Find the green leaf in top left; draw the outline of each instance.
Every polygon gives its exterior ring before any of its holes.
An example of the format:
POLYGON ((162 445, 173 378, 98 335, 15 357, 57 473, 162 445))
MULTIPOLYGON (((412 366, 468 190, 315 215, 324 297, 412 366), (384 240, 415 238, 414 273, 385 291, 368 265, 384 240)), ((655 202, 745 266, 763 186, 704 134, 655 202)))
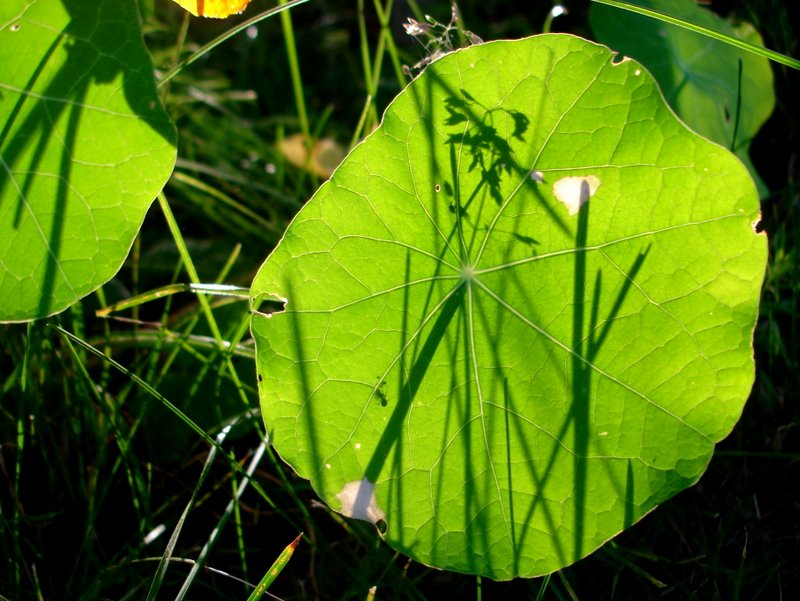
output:
POLYGON ((144 45, 135 0, 4 0, 0 5, 0 321, 15 322, 45 317, 62 311, 112 278, 122 265, 152 201, 172 173, 176 156, 176 129, 159 101, 151 60, 144 45))

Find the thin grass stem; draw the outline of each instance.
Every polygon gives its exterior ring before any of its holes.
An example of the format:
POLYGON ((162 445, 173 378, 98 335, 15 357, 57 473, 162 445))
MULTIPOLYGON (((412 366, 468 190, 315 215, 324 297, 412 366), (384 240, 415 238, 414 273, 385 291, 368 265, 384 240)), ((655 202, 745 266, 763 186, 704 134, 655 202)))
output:
MULTIPOLYGON (((218 450, 224 442, 233 424, 229 424, 220 431, 215 440, 217 445, 210 448, 199 477, 195 485, 189 500, 186 504, 169 539, 157 568, 147 596, 146 601, 155 601, 162 584, 176 545, 186 519, 194 503, 198 493, 209 474, 218 450)), ((229 458, 230 463, 236 463, 235 458, 229 458)))
POLYGON ((216 188, 205 183, 200 180, 180 171, 174 171, 171 177, 176 181, 184 183, 220 201, 225 205, 230 207, 244 216, 249 224, 275 232, 279 229, 274 224, 266 220, 258 213, 227 195, 216 188))
POLYGON ((240 286, 217 284, 191 283, 173 283, 123 300, 104 307, 96 311, 97 317, 104 317, 116 312, 181 292, 189 292, 200 295, 207 295, 229 297, 246 301, 249 297, 249 289, 240 286))
MULTIPOLYGON (((290 13, 284 11, 281 14, 281 23, 287 54, 287 59, 289 64, 290 74, 298 118, 301 130, 304 136, 309 151, 308 155, 310 158, 311 142, 311 131, 307 114, 305 101, 304 88, 301 75, 293 26, 290 13)), ((286 6, 286 0, 279 0, 280 6, 286 6)))
POLYGON ((266 449, 266 441, 262 440, 253 455, 245 473, 247 477, 239 483, 235 496, 231 499, 206 543, 200 552, 189 574, 186 578, 178 594, 174 601, 183 601, 211 551, 215 545, 233 511, 233 507, 238 502, 251 480, 253 474, 260 463, 262 457, 266 449))
MULTIPOLYGON (((105 355, 97 349, 57 324, 48 324, 57 332, 83 348, 96 357, 109 363, 112 367, 126 376, 135 384, 160 403, 177 417, 205 442, 209 445, 221 450, 215 440, 175 405, 143 379, 113 359, 105 355)), ((251 481, 250 475, 236 462, 229 462, 229 466, 240 474, 246 477, 246 479, 270 506, 274 510, 278 511, 295 527, 293 520, 284 514, 257 481, 251 481)), ((227 458, 227 454, 223 452, 222 456, 227 458)))
MULTIPOLYGON (((191 282, 196 285, 200 284, 200 279, 180 230, 165 196, 162 190, 158 196, 159 203, 175 242, 191 282)), ((219 351, 224 355, 225 347, 222 335, 214 316, 207 298, 199 294, 198 299, 202 312, 205 316, 213 337, 217 340, 219 351)), ((234 382, 237 389, 240 393, 240 400, 245 408, 249 407, 249 402, 246 396, 241 392, 243 389, 237 373, 231 361, 227 359, 226 364, 230 375, 234 382)))

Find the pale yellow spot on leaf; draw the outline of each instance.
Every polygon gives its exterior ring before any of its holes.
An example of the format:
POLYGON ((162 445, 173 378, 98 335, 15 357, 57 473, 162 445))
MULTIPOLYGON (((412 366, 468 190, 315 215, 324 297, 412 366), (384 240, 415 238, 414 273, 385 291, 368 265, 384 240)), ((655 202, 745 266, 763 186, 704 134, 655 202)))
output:
POLYGON ((581 206, 585 203, 594 195, 601 183, 599 179, 593 175, 587 176, 571 176, 560 179, 553 184, 553 192, 557 199, 564 204, 567 208, 569 215, 575 215, 579 210, 581 206))
POLYGON ((385 518, 384 512, 378 507, 374 491, 374 484, 365 478, 361 480, 349 482, 345 484, 341 492, 336 495, 341 503, 340 513, 348 517, 376 523, 385 518))

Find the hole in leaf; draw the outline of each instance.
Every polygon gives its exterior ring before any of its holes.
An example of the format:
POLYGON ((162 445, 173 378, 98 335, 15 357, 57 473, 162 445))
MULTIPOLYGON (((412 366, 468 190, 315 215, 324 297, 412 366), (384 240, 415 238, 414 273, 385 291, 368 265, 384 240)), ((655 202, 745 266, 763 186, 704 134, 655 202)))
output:
POLYGON ((253 311, 269 317, 274 313, 280 313, 284 311, 289 300, 272 294, 261 294, 252 301, 253 311))

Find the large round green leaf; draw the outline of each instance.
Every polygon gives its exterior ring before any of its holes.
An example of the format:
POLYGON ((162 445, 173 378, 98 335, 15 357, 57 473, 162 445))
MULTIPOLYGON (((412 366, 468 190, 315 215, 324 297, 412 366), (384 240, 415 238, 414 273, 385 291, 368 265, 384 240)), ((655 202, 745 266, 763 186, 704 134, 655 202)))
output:
POLYGON ((158 99, 151 60, 144 46, 135 1, 129 0, 3 0, 0 4, 0 291, 0 321, 18 321, 42 317, 61 311, 110 279, 122 265, 146 212, 174 168, 176 132, 158 99))
POLYGON ((745 168, 730 152, 691 133, 668 109, 651 76, 635 61, 614 62, 609 49, 566 35, 545 35, 513 42, 493 42, 456 52, 435 62, 391 103, 380 128, 356 148, 295 219, 251 286, 258 375, 264 418, 274 447, 329 505, 345 514, 376 522, 390 544, 425 564, 502 579, 548 573, 583 557, 702 475, 717 443, 737 421, 753 380, 752 335, 766 259, 766 238, 753 232, 760 215, 755 188, 745 168), (284 311, 260 314, 267 301, 286 299, 284 311))

